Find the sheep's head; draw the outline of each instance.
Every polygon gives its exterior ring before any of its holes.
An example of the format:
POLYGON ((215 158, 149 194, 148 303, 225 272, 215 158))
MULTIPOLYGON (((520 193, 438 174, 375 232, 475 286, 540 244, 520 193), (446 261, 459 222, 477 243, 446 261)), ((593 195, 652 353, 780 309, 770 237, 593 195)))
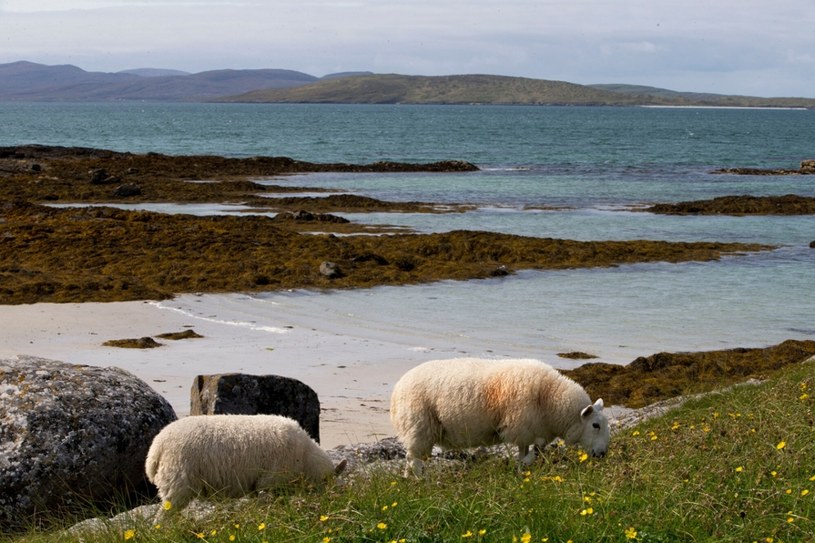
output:
POLYGON ((598 399, 595 403, 584 408, 581 412, 582 433, 578 441, 585 450, 595 457, 604 457, 608 449, 609 439, 610 434, 608 420, 603 411, 604 404, 602 399, 598 399))

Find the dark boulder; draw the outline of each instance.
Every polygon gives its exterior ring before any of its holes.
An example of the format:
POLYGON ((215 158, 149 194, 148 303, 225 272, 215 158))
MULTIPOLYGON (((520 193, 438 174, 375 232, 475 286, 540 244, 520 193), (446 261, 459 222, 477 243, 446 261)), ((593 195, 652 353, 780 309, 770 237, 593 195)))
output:
POLYGON ((87 509, 99 509, 121 504, 123 499, 147 492, 149 487, 144 475, 144 462, 153 437, 177 417, 169 403, 145 383, 126 371, 113 367, 105 368, 72 364, 20 355, 15 359, 0 359, 0 502, 0 527, 10 530, 25 529, 54 517, 61 512, 75 514, 87 509))
POLYGON ((320 405, 317 393, 299 380, 282 376, 270 375, 259 376, 235 373, 197 376, 191 391, 191 406, 190 415, 239 414, 271 414, 287 416, 297 421, 315 441, 319 442, 319 423, 320 405))
POLYGON ((89 172, 91 176, 90 181, 91 185, 107 185, 116 184, 121 182, 121 178, 117 176, 113 176, 108 174, 107 170, 99 168, 101 169, 94 169, 89 172))
POLYGON ((114 197, 125 198, 131 197, 138 196, 142 194, 141 188, 137 185, 130 183, 127 183, 120 185, 114 190, 113 195, 114 197))

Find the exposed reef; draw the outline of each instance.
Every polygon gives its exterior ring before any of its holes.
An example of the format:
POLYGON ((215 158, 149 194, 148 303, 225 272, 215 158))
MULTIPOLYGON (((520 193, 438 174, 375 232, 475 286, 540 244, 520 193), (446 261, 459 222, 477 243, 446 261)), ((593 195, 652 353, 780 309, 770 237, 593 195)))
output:
POLYGON ((777 175, 806 175, 815 174, 815 159, 802 160, 798 169, 786 169, 782 168, 776 169, 768 169, 744 167, 730 168, 725 168, 716 170, 712 173, 721 174, 752 175, 779 176, 777 175))
POLYGON ((385 230, 354 224, 326 212, 335 211, 403 211, 446 212, 467 209, 416 202, 385 202, 357 195, 327 194, 327 198, 299 197, 262 197, 275 192, 323 191, 319 188, 283 187, 258 183, 251 178, 319 171, 388 172, 404 171, 467 172, 477 168, 460 160, 414 165, 379 161, 371 165, 313 164, 287 158, 143 155, 84 148, 25 146, 0 149, 0 223, 3 227, 0 249, 0 304, 165 299, 179 293, 261 291, 296 288, 343 288, 406 284, 451 279, 462 280, 504 276, 521 269, 553 269, 608 266, 642 262, 676 262, 718 259, 724 255, 771 249, 767 245, 728 243, 685 243, 654 241, 577 241, 527 237, 486 232, 458 231, 436 234, 400 234, 384 236, 335 236, 325 232, 368 233, 385 230), (111 207, 54 207, 43 203, 105 203, 110 201, 244 203, 276 210, 279 217, 252 215, 199 216, 123 210, 111 207), (342 273, 324 273, 329 263, 342 273), (324 235, 304 235, 299 232, 316 230, 324 235))
POLYGON ((750 379, 765 379, 772 372, 788 364, 799 363, 815 356, 815 341, 786 340, 781 344, 765 348, 742 348, 714 351, 678 353, 661 353, 638 358, 626 366, 603 363, 587 363, 573 370, 562 370, 562 372, 583 385, 592 397, 602 397, 609 404, 638 408, 668 398, 709 391, 750 379))
POLYGON ((708 200, 688 201, 671 204, 658 204, 642 209, 642 211, 660 214, 687 215, 804 215, 815 214, 815 197, 808 197, 789 194, 781 196, 753 196, 749 195, 731 196, 723 196, 708 200))

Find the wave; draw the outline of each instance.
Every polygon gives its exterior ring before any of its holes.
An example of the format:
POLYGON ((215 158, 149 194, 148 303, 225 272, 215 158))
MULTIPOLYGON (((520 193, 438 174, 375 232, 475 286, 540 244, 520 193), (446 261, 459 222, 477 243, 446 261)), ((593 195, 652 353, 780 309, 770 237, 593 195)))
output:
POLYGON ((288 328, 259 325, 257 323, 249 321, 243 321, 223 319, 212 317, 197 315, 190 311, 179 307, 168 306, 166 301, 148 302, 159 309, 177 312, 187 317, 201 321, 224 325, 239 327, 255 331, 259 331, 280 334, 289 333, 292 329, 288 328))

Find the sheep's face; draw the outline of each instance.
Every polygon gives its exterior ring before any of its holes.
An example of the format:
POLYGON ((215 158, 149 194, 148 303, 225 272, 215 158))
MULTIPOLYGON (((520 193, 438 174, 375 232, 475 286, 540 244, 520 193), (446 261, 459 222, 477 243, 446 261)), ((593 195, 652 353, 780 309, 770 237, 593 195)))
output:
POLYGON ((607 418, 603 411, 603 400, 599 399, 593 404, 588 406, 581 411, 582 430, 582 434, 579 440, 582 447, 593 456, 598 457, 605 456, 608 448, 609 440, 609 427, 607 418))

